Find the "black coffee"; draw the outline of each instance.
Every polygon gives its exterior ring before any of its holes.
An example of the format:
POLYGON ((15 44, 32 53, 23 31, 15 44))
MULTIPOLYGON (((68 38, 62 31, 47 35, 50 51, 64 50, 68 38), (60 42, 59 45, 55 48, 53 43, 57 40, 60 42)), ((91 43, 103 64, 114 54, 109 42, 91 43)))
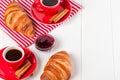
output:
POLYGON ((58 2, 58 0, 42 0, 42 3, 46 6, 53 6, 57 4, 58 2))
POLYGON ((22 56, 22 54, 19 50, 13 49, 9 51, 8 51, 5 56, 6 59, 10 61, 14 61, 19 60, 22 56))

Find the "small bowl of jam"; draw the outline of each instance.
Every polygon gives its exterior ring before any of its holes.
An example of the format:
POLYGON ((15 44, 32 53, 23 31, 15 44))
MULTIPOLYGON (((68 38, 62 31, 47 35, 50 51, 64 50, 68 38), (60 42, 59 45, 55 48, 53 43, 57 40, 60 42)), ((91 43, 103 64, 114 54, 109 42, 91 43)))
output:
POLYGON ((55 40, 53 36, 49 34, 45 34, 47 35, 42 35, 37 38, 35 42, 35 46, 38 50, 45 51, 50 50, 53 46, 55 42, 55 40))

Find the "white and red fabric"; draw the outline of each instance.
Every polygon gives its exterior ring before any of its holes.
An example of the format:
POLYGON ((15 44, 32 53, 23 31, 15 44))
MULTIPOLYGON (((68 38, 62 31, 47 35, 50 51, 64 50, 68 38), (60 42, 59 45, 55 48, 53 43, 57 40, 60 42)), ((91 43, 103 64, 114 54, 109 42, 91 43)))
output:
MULTIPOLYGON (((33 38, 29 38, 20 33, 10 30, 11 29, 7 27, 4 22, 4 12, 6 8, 8 3, 11 1, 14 1, 12 0, 1 0, 0 5, 0 25, 1 25, 0 29, 2 30, 15 41, 18 45, 22 47, 26 47, 34 43, 36 37, 43 34, 46 34, 53 30, 61 24, 62 23, 58 24, 51 25, 49 24, 40 24, 35 20, 31 17, 31 13, 30 11, 32 3, 33 5, 34 0, 13 0, 19 2, 23 7, 26 11, 29 16, 33 20, 33 24, 35 27, 34 26, 35 31, 35 35, 37 35, 33 38)), ((76 2, 71 0, 70 3, 72 7, 71 12, 68 18, 68 19, 75 15, 81 8, 81 5, 77 4, 76 2)))

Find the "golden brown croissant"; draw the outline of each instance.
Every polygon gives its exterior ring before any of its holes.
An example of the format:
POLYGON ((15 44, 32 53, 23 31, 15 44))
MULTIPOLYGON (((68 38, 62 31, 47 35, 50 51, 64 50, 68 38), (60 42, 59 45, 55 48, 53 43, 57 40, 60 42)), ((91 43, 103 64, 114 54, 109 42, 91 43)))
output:
POLYGON ((44 68, 44 72, 42 74, 40 78, 40 80, 68 80, 70 78, 71 74, 71 64, 69 54, 68 56, 67 52, 63 51, 59 51, 61 52, 58 52, 52 56, 51 57, 44 68))
POLYGON ((25 35, 29 37, 34 37, 34 31, 32 23, 28 16, 26 15, 25 10, 21 7, 19 3, 15 2, 10 2, 7 7, 4 15, 4 20, 7 26, 11 29, 15 31, 20 32, 25 35))

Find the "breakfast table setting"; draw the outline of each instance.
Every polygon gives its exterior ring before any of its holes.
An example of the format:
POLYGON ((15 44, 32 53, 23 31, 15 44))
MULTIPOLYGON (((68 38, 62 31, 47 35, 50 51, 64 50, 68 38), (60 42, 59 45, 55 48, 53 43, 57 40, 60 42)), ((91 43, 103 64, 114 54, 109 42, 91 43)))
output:
POLYGON ((77 0, 0 0, 0 80, 77 80, 81 78, 80 73, 81 75, 81 22, 81 15, 82 8, 81 1, 77 0))

